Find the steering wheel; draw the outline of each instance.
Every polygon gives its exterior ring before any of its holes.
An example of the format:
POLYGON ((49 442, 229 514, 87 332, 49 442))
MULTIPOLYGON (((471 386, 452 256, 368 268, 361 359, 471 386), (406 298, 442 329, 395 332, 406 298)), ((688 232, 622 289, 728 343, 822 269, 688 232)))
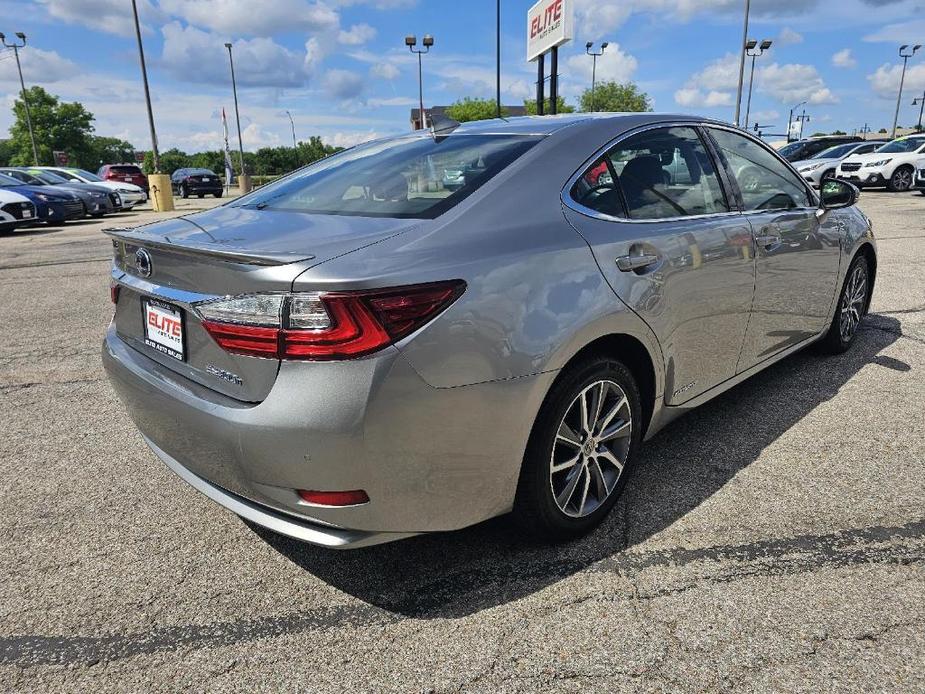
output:
POLYGON ((578 202, 581 204, 585 204, 592 196, 598 197, 605 192, 616 190, 614 184, 598 184, 591 187, 583 194, 578 202))

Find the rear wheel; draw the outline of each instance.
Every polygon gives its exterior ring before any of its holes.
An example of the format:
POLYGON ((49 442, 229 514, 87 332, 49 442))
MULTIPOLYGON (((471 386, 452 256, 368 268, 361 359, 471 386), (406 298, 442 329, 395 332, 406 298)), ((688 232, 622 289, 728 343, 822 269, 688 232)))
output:
POLYGON ((222 196, 222 192, 220 191, 218 192, 213 193, 213 196, 216 198, 221 198, 222 196))
POLYGON ((188 188, 184 185, 181 184, 180 189, 179 187, 181 197, 185 199, 189 198, 189 193, 188 188))
POLYGON ((863 254, 856 256, 849 269, 839 299, 835 314, 829 329, 821 344, 823 351, 835 354, 847 351, 854 342, 860 322, 866 313, 869 295, 869 268, 867 258, 863 254))
POLYGON ((514 519, 526 530, 542 539, 554 541, 576 538, 590 531, 606 517, 625 487, 640 439, 642 427, 639 390, 631 373, 620 361, 598 357, 577 364, 561 376, 550 392, 540 411, 527 447, 514 506, 514 519))
POLYGON ((914 172, 912 168, 907 166, 901 166, 896 169, 890 179, 887 188, 893 192, 905 192, 912 188, 914 181, 914 172))
POLYGON ((197 196, 199 199, 203 199, 204 198, 204 194, 200 193, 201 194, 197 194, 197 196))

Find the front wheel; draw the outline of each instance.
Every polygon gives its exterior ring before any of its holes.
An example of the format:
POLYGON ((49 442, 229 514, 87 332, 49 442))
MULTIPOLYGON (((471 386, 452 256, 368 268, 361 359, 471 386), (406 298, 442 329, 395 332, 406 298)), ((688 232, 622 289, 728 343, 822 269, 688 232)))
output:
POLYGON ((180 189, 180 194, 183 199, 187 199, 189 196, 189 192, 186 186, 181 184, 180 189))
POLYGON ((903 166, 896 169, 890 179, 888 185, 888 189, 893 192, 905 192, 912 188, 914 181, 914 174, 912 168, 903 166))
POLYGON ((867 311, 870 287, 868 261, 864 255, 858 255, 849 268, 839 299, 835 314, 829 329, 821 344, 823 351, 835 354, 846 352, 854 342, 860 322, 867 311))
POLYGON ((515 519, 522 528, 544 540, 559 541, 581 537, 599 524, 611 510, 625 487, 640 440, 642 428, 639 390, 631 373, 621 362, 605 357, 598 357, 578 364, 566 371, 553 386, 542 407, 533 428, 523 463, 513 513, 515 519))

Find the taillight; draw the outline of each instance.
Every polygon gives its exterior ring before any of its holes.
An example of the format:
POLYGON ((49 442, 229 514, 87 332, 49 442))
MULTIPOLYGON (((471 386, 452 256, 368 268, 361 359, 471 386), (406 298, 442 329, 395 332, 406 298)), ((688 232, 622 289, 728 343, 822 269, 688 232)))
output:
POLYGON ((200 304, 196 306, 206 329, 217 343, 227 351, 243 355, 295 360, 331 360, 355 358, 375 352, 401 339, 430 321, 459 297, 466 288, 462 280, 451 281, 382 290, 347 292, 249 295, 200 304))
POLYGON ((112 304, 117 304, 120 292, 120 285, 114 282, 110 282, 110 298, 112 304))

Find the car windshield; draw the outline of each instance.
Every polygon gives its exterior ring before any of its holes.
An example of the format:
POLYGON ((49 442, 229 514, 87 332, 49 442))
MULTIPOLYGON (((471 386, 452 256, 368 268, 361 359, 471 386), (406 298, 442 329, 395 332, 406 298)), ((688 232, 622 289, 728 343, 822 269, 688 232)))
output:
POLYGON ((76 175, 86 181, 91 182, 103 182, 103 179, 92 173, 88 171, 81 169, 76 170, 76 175))
POLYGON ((830 159, 841 158, 846 156, 859 146, 857 143, 847 144, 837 145, 824 150, 811 158, 815 159, 830 159))
POLYGON ((537 143, 541 137, 516 135, 475 135, 460 134, 441 137, 415 136, 368 143, 326 158, 241 198, 232 205, 323 214, 407 218, 434 218, 456 205, 537 143), (463 173, 448 186, 444 184, 446 169, 463 173))
POLYGON ((804 148, 804 143, 800 142, 795 142, 790 144, 786 145, 778 150, 779 154, 785 158, 797 153, 804 148))
POLYGON ((24 185, 23 182, 5 174, 0 173, 0 187, 16 187, 24 185))
POLYGON ((876 150, 877 153, 904 153, 913 152, 923 145, 925 145, 925 138, 904 138, 906 139, 895 140, 876 150))
POLYGON ((59 177, 68 181, 75 182, 82 182, 79 177, 72 173, 68 171, 64 170, 57 170, 52 173, 59 177))
POLYGON ((29 174, 48 184, 55 185, 68 183, 68 180, 48 171, 30 171, 29 174))

